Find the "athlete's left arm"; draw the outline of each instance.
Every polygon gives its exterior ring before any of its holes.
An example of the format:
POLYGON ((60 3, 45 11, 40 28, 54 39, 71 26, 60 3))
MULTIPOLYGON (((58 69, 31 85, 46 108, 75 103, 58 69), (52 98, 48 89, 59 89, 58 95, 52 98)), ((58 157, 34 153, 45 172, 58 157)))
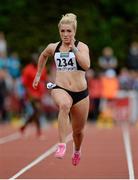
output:
POLYGON ((90 67, 90 60, 89 49, 87 45, 81 42, 80 41, 77 47, 75 47, 75 46, 71 48, 74 50, 74 53, 76 57, 76 59, 81 67, 86 70, 88 70, 90 67))

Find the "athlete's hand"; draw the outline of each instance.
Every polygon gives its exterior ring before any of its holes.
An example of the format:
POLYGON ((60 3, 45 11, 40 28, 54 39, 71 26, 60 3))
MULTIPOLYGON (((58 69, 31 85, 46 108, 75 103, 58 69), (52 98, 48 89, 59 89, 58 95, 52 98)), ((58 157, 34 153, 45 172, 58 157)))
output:
POLYGON ((75 43, 74 45, 75 41, 74 36, 71 40, 69 47, 71 49, 73 49, 75 47, 75 43))
POLYGON ((36 75, 33 81, 33 84, 32 85, 35 90, 38 86, 40 79, 40 74, 36 73, 36 75))

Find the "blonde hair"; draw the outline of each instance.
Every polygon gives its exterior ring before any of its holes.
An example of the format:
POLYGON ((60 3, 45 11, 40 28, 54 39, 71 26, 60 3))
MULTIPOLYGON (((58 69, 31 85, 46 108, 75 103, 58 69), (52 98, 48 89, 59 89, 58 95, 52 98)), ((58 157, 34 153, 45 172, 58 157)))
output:
POLYGON ((60 21, 59 20, 58 28, 60 28, 61 24, 72 24, 75 31, 76 33, 77 25, 77 16, 75 14, 71 13, 66 13, 68 14, 63 15, 60 21))

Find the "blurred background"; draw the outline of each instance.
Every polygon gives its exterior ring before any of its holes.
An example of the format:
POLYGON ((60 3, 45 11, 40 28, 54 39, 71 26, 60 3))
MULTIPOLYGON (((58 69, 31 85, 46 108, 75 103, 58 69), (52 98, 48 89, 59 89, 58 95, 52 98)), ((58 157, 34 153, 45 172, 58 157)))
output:
POLYGON ((138 104, 138 9, 138 1, 136 0, 131 1, 127 0, 101 0, 85 1, 49 0, 45 1, 39 0, 6 0, 0 2, 0 123, 17 123, 21 124, 26 121, 27 117, 34 112, 33 106, 30 102, 35 96, 35 99, 40 99, 41 105, 37 104, 42 111, 40 116, 41 122, 50 121, 54 121, 57 116, 57 109, 45 87, 45 82, 49 81, 54 81, 54 76, 55 68, 53 64, 53 60, 49 60, 44 77, 41 79, 42 85, 39 92, 34 92, 31 84, 36 71, 36 62, 41 51, 46 47, 48 43, 59 41, 59 37, 57 25, 62 15, 71 12, 76 14, 78 18, 78 29, 76 37, 79 40, 84 42, 89 46, 91 59, 91 69, 85 74, 88 81, 90 96, 90 101, 89 122, 96 122, 100 126, 108 125, 106 126, 111 128, 116 120, 128 120, 132 123, 137 124, 138 114, 136 108, 138 104))

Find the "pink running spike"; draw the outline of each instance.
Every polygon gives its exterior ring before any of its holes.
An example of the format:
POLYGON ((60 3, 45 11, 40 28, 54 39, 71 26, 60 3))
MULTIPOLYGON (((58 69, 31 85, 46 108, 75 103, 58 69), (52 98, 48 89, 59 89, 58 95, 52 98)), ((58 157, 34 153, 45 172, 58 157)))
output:
POLYGON ((76 153, 75 151, 72 157, 72 164, 75 166, 79 164, 81 155, 80 151, 76 151, 76 153))
POLYGON ((64 143, 59 143, 57 149, 55 153, 55 157, 58 158, 63 158, 65 154, 66 150, 66 144, 64 143))

